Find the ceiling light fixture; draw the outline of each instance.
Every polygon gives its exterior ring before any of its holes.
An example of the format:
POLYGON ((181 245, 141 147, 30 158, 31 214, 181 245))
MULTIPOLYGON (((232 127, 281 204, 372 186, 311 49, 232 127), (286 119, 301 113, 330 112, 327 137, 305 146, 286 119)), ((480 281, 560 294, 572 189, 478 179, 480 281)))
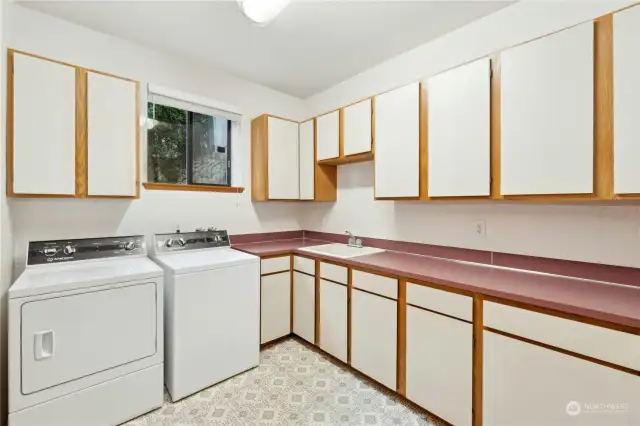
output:
POLYGON ((237 0, 240 7, 245 16, 254 22, 260 25, 266 25, 278 15, 292 0, 237 0))

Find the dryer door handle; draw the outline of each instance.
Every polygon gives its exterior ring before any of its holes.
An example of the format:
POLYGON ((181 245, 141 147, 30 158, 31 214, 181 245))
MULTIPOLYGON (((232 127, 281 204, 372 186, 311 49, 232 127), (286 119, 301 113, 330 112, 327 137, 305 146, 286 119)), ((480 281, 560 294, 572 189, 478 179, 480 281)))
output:
POLYGON ((53 330, 49 330, 40 332, 34 334, 34 356, 36 360, 41 360, 49 358, 53 356, 55 346, 54 335, 53 330))

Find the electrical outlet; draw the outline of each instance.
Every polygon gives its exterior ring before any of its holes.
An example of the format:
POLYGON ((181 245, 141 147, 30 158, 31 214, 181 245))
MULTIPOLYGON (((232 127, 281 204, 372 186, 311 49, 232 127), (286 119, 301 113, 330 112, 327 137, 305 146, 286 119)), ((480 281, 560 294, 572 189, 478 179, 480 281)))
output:
POLYGON ((486 222, 484 221, 478 221, 474 222, 474 233, 479 237, 485 237, 486 235, 486 222))

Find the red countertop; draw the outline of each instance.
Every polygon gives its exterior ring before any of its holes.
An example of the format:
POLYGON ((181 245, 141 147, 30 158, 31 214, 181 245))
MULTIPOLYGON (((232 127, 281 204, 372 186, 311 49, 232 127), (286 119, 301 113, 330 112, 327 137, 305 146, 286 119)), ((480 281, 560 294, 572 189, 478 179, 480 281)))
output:
POLYGON ((640 287, 631 286, 527 271, 418 255, 394 251, 388 251, 345 259, 305 252, 301 248, 328 243, 323 241, 304 239, 295 239, 236 245, 234 248, 260 256, 296 253, 361 268, 368 270, 441 285, 528 304, 640 329, 640 287))

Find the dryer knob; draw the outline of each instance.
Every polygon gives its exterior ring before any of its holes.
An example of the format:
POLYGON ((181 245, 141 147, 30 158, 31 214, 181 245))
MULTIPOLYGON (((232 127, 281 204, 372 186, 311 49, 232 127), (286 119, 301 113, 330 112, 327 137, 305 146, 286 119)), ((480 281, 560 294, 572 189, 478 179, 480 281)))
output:
POLYGON ((135 242, 132 240, 130 240, 125 243, 124 242, 124 247, 125 251, 130 251, 134 249, 135 247, 135 242))
POLYGON ((76 248, 70 245, 66 245, 63 249, 63 253, 68 256, 76 252, 76 248))

